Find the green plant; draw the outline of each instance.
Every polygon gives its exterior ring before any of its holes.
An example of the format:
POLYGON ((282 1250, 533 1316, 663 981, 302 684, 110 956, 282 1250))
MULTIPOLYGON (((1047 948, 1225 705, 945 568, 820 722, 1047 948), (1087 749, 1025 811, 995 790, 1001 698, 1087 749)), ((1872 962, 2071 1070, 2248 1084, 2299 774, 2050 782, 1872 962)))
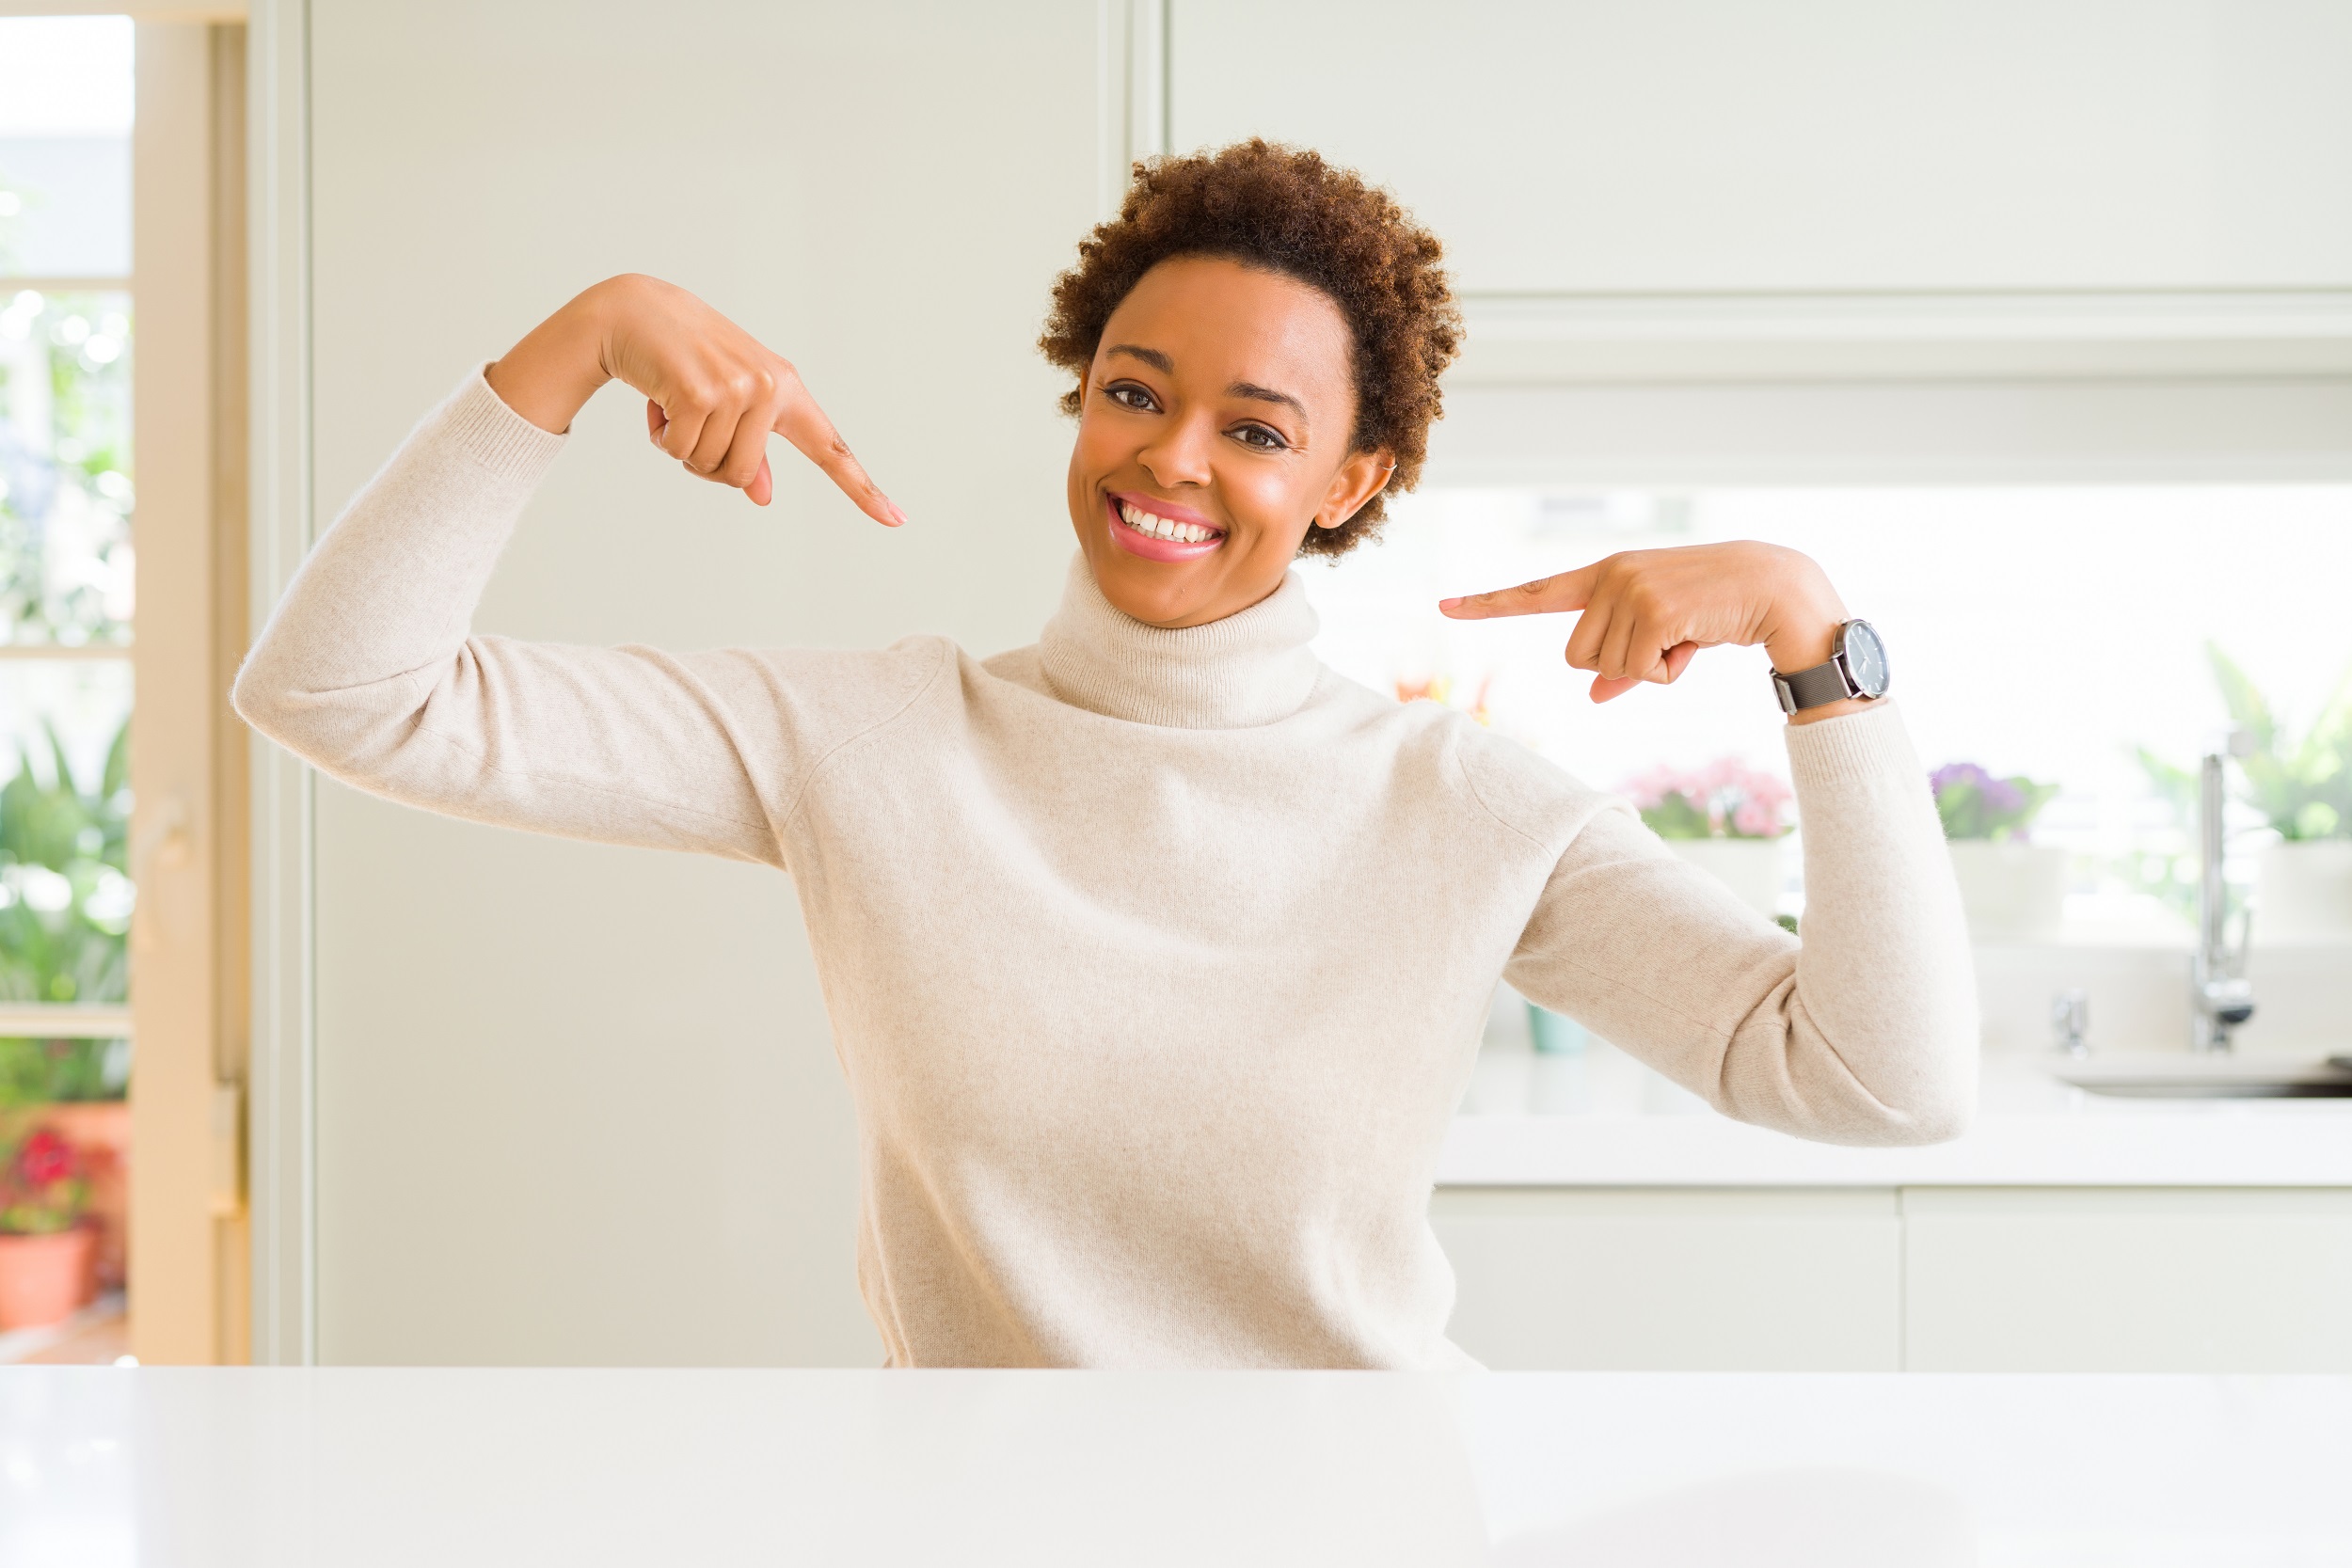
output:
MULTIPOLYGON (((127 722, 113 738, 95 790, 81 787, 56 735, 51 730, 45 768, 21 751, 16 772, 0 790, 0 1002, 119 1003, 127 999, 127 938, 133 893, 127 875, 129 813, 127 722)), ((0 1104, 115 1097, 121 1092, 126 1058, 121 1045, 106 1040, 0 1038, 0 1104)))
POLYGON ((1977 764, 1952 763, 1930 774, 1931 790, 1947 840, 2026 839, 2033 817, 2058 791, 2058 784, 2039 783, 2022 775, 1997 779, 1977 764))
MULTIPOLYGON (((2217 645, 2208 642, 2207 653, 2223 703, 2233 726, 2245 735, 2250 749, 2240 759, 2241 798, 2261 813, 2270 827, 2290 842, 2352 836, 2352 670, 2348 670, 2308 729, 2293 743, 2266 700, 2241 668, 2217 645)), ((2136 753, 2153 784, 2185 824, 2197 818, 2197 773, 2141 748, 2136 753)))

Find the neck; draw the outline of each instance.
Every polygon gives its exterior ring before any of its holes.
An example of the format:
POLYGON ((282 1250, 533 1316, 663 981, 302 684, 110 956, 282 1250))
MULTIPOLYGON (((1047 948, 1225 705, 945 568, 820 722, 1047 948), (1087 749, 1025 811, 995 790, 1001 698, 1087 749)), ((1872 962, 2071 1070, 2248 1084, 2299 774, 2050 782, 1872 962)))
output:
POLYGON ((1040 637, 1042 671, 1057 694, 1073 705, 1123 721, 1182 728, 1240 728, 1270 723, 1296 712, 1311 693, 1322 669, 1309 646, 1319 626, 1297 574, 1290 572, 1268 596, 1238 613, 1199 626, 1167 628, 1136 621, 1107 602, 1081 553, 1074 559, 1061 606, 1040 637))

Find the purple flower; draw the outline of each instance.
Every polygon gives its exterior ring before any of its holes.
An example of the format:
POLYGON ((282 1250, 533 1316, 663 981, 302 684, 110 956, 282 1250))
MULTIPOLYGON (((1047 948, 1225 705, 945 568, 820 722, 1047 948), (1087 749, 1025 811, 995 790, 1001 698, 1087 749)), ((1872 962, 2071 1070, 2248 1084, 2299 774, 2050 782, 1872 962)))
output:
POLYGON ((1947 789, 1958 784, 1973 785, 1980 792, 2002 786, 1981 766, 1971 763, 1952 763, 1933 770, 1930 776, 1931 791, 1939 797, 1947 789))

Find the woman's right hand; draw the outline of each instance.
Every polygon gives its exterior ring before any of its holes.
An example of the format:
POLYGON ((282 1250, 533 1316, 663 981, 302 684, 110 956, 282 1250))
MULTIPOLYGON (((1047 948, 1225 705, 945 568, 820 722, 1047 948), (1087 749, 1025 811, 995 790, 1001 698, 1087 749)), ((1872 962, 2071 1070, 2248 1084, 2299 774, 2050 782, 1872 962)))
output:
POLYGON ((626 275, 594 285, 548 319, 485 372, 491 387, 517 414, 547 430, 563 432, 599 386, 617 378, 646 396, 649 437, 698 476, 744 490, 755 504, 768 505, 774 488, 765 449, 770 433, 783 436, 828 474, 860 509, 885 526, 898 526, 906 518, 869 478, 789 363, 688 292, 643 275, 626 275))

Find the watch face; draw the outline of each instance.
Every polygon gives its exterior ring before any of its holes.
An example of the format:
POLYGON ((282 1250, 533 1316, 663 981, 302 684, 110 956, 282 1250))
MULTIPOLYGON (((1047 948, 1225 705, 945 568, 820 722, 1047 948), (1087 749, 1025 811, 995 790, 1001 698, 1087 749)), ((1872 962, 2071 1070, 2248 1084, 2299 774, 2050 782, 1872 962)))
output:
POLYGON ((1843 661, 1851 685, 1858 695, 1870 698, 1883 697, 1889 688, 1889 674, 1884 647, 1874 628, 1866 621, 1855 620, 1848 623, 1843 629, 1841 643, 1843 661))

